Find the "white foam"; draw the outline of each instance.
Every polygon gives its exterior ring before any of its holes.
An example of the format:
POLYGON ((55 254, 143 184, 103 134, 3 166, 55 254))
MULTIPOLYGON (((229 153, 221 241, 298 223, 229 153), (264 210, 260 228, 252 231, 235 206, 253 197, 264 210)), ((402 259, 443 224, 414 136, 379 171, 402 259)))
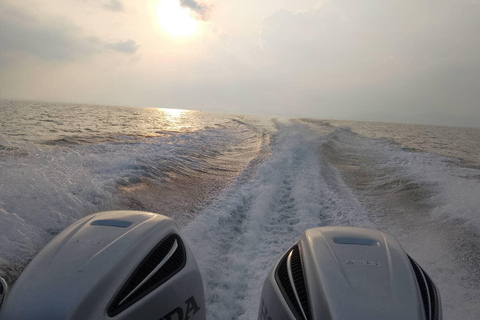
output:
POLYGON ((327 185, 319 161, 318 148, 324 141, 324 137, 315 135, 305 127, 287 122, 280 125, 271 156, 259 169, 252 179, 242 185, 235 185, 224 191, 217 201, 182 230, 196 257, 204 279, 207 298, 208 319, 256 319, 262 285, 267 274, 277 260, 298 238, 305 229, 333 223, 338 224, 364 225, 369 223, 355 199, 344 199, 327 185))

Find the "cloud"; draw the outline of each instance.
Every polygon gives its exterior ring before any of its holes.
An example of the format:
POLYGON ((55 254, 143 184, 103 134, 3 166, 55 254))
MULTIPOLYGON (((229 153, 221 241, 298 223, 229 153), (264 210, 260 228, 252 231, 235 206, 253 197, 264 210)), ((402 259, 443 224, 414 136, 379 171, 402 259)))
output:
POLYGON ((203 20, 207 20, 210 12, 211 7, 208 5, 203 4, 199 3, 194 0, 180 0, 180 5, 183 7, 188 8, 197 13, 199 17, 203 20))
POLYGON ((120 41, 115 43, 109 44, 109 47, 115 51, 127 54, 135 54, 137 51, 139 46, 138 46, 134 40, 129 39, 125 41, 120 41))
POLYGON ((24 9, 2 6, 0 8, 0 51, 7 52, 18 52, 25 53, 43 60, 56 61, 69 61, 86 56, 103 53, 110 50, 126 54, 132 54, 136 53, 138 46, 133 40, 122 41, 114 43, 102 40, 98 37, 85 35, 82 29, 70 21, 61 17, 43 16, 35 15, 24 9))
POLYGON ((122 11, 124 11, 124 6, 122 2, 118 0, 110 0, 110 2, 104 4, 103 7, 108 10, 117 12, 122 11))

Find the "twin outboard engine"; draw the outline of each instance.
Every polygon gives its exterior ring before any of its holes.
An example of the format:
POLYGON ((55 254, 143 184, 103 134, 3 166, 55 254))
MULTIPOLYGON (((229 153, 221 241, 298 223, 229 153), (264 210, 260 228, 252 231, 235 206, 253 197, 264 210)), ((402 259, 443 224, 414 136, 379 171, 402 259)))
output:
POLYGON ((442 318, 439 292, 429 277, 411 257, 406 254, 396 239, 383 232, 360 228, 344 227, 320 227, 305 231, 298 242, 286 252, 269 273, 263 287, 258 320, 335 320, 339 319, 371 320, 375 319, 404 320, 438 320, 442 318))
POLYGON ((34 319, 63 320, 111 319, 132 320, 144 319, 149 320, 205 320, 205 315, 203 283, 195 260, 187 245, 182 239, 174 221, 167 217, 153 213, 126 211, 111 211, 91 215, 79 220, 62 232, 49 243, 25 269, 10 292, 0 312, 0 320, 30 320, 34 319))
MULTIPOLYGON (((193 255, 181 236, 173 220, 164 216, 146 212, 124 211, 110 211, 91 215, 76 222, 53 239, 26 268, 8 295, 6 283, 0 277, 0 320, 29 320, 34 319, 67 320, 109 319, 114 320, 206 320, 202 279, 193 255)), ((405 253, 396 239, 385 233, 368 229, 344 227, 323 227, 306 230, 296 244, 285 253, 275 265, 265 281, 261 297, 258 320, 316 320, 379 319, 440 320, 442 316, 439 293, 429 277, 412 258, 405 253)))

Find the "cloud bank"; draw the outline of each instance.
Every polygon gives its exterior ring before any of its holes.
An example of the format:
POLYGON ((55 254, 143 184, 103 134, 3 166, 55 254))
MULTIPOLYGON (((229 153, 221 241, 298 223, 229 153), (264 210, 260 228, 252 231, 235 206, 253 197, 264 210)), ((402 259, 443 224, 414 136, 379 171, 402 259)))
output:
POLYGON ((125 54, 135 54, 139 47, 134 40, 130 40, 115 42, 111 42, 103 40, 98 37, 85 35, 82 29, 67 19, 61 17, 51 16, 39 16, 27 10, 21 10, 18 8, 3 6, 0 5, 0 51, 7 52, 18 52, 27 54, 43 60, 58 61, 70 61, 79 58, 105 52, 111 50, 125 54))
POLYGON ((280 79, 285 79, 285 90, 291 90, 304 110, 323 110, 317 114, 333 117, 385 120, 402 117, 402 121, 413 121, 418 114, 426 115, 436 113, 461 118, 468 114, 479 114, 480 92, 477 88, 480 81, 480 38, 472 35, 480 28, 480 3, 467 1, 462 2, 442 1, 435 3, 427 1, 353 1, 339 0, 317 10, 297 13, 281 10, 264 19, 260 47, 255 58, 263 65, 264 71, 280 79))

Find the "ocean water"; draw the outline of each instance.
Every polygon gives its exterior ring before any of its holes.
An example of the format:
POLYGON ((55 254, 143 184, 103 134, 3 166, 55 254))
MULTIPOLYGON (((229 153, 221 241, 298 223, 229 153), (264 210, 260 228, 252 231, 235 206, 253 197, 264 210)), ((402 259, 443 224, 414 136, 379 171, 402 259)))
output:
POLYGON ((430 275, 440 289, 445 319, 478 319, 480 310, 480 129, 307 119, 294 119, 214 114, 203 112, 146 108, 128 108, 0 100, 0 274, 12 284, 31 258, 57 234, 74 221, 88 214, 104 210, 133 209, 157 212, 175 218, 195 256, 204 278, 208 319, 256 319, 262 284, 271 267, 307 228, 329 225, 344 225, 374 228, 393 234, 430 275))

